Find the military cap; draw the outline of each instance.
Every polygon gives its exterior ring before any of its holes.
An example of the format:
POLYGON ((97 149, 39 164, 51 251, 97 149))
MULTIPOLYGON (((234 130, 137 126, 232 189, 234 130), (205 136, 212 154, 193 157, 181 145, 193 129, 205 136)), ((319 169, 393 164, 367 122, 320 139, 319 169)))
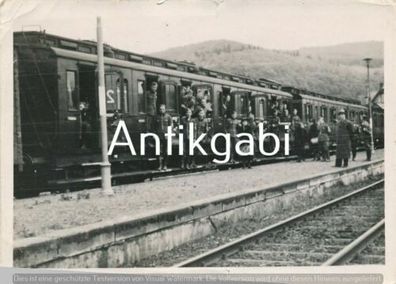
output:
POLYGON ((338 112, 338 114, 345 114, 345 111, 342 107, 338 112))

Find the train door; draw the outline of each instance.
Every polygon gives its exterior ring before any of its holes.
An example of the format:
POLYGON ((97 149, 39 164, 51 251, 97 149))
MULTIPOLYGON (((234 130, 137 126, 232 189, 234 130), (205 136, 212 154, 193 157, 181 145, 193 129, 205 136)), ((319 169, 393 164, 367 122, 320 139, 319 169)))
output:
POLYGON ((250 93, 245 91, 235 91, 237 92, 233 92, 234 102, 235 111, 237 112, 237 116, 240 118, 246 118, 248 114, 250 102, 250 93))
POLYGON ((267 118, 267 97, 265 96, 259 96, 255 97, 255 113, 256 119, 258 119, 261 121, 265 121, 267 118))
POLYGON ((109 143, 114 138, 115 132, 117 128, 119 119, 125 119, 127 114, 129 110, 128 99, 128 82, 127 78, 124 78, 123 73, 119 70, 115 69, 105 70, 105 90, 106 114, 108 118, 107 123, 107 131, 109 143))
POLYGON ((122 72, 115 70, 110 70, 105 72, 105 86, 106 102, 106 106, 107 114, 109 117, 114 115, 114 113, 124 114, 128 113, 128 97, 127 90, 128 84, 124 80, 122 72))
POLYGON ((94 149, 98 147, 99 135, 99 128, 97 95, 96 65, 89 65, 79 64, 79 84, 80 104, 79 109, 80 113, 79 117, 80 131, 80 148, 94 149))
POLYGON ((179 89, 177 83, 174 81, 169 80, 165 80, 160 82, 160 89, 159 98, 160 96, 159 103, 161 104, 165 104, 166 108, 166 112, 172 116, 172 117, 177 116, 178 116, 179 112, 179 89))
POLYGON ((231 88, 222 86, 221 93, 219 97, 219 112, 223 118, 227 118, 230 116, 231 112, 233 109, 233 99, 231 96, 231 88))
MULTIPOLYGON (((206 118, 212 126, 213 111, 212 106, 213 108, 213 104, 212 104, 214 96, 213 95, 213 86, 208 84, 194 84, 192 87, 194 94, 196 98, 196 111, 204 110, 206 118)), ((195 114, 198 115, 198 113, 195 114)))
POLYGON ((324 105, 323 104, 320 108, 320 115, 322 118, 323 116, 324 122, 328 123, 329 121, 328 112, 328 108, 324 105))
POLYGON ((277 96, 273 95, 272 94, 269 98, 268 103, 269 117, 270 121, 274 120, 276 116, 279 116, 280 114, 281 101, 279 100, 277 96))
MULTIPOLYGON (((139 83, 144 85, 144 91, 143 89, 144 105, 145 111, 150 117, 157 114, 159 105, 162 103, 161 92, 161 90, 159 86, 159 75, 149 74, 145 73, 145 80, 144 82, 140 81, 139 83), (153 99, 154 101, 154 96, 149 95, 155 90, 156 94, 156 99, 154 103, 153 99)), ((148 128, 152 127, 150 120, 148 123, 148 128)))
POLYGON ((314 114, 313 116, 316 121, 318 121, 320 115, 319 111, 319 107, 317 103, 315 103, 314 110, 314 114))
MULTIPOLYGON (((79 97, 78 88, 78 73, 76 69, 70 69, 72 68, 66 70, 65 86, 66 92, 65 100, 65 104, 60 104, 61 107, 65 109, 65 113, 61 111, 60 120, 60 137, 59 150, 71 153, 75 149, 80 149, 80 130, 79 132, 80 124, 79 97)), ((65 92, 60 92, 61 94, 65 92)))
POLYGON ((221 85, 219 84, 214 84, 213 87, 213 98, 211 102, 213 126, 213 129, 214 133, 221 132, 224 124, 224 120, 225 110, 223 104, 224 97, 223 96, 223 90, 221 85))
POLYGON ((304 115, 305 123, 310 123, 313 117, 313 107, 311 103, 307 102, 304 105, 304 115))

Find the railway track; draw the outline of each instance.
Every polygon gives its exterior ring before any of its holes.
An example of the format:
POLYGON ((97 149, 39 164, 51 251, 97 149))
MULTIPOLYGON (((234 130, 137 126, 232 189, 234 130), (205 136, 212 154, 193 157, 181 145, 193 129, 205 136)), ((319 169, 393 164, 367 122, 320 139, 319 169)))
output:
POLYGON ((360 263, 382 263, 384 259, 384 248, 380 237, 384 235, 384 193, 383 188, 384 178, 357 190, 270 226, 257 231, 177 264, 173 266, 183 267, 216 266, 220 267, 235 266, 297 266, 332 265, 360 263))
POLYGON ((384 246, 379 244, 384 238, 385 219, 383 219, 377 223, 363 234, 351 243, 345 247, 324 263, 321 265, 326 266, 348 264, 354 263, 358 264, 383 263, 384 265, 384 260, 385 250, 384 246))

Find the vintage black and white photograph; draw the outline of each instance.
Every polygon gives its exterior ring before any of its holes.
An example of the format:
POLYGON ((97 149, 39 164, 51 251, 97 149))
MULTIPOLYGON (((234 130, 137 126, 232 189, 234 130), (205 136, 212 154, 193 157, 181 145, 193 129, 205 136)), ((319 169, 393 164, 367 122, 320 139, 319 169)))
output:
POLYGON ((384 50, 389 6, 359 1, 299 1, 217 0, 209 1, 154 0, 150 1, 27 1, 16 7, 13 26, 13 259, 15 268, 71 268, 248 267, 385 266, 385 195, 384 136, 385 95, 390 96, 384 86, 384 50))

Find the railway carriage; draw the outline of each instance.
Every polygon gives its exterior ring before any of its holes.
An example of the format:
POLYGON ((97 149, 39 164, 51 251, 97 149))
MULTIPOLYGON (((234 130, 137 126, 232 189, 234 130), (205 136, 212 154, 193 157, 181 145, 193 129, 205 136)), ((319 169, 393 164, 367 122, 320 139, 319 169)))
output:
MULTIPOLYGON (((74 40, 40 32, 15 32, 14 37, 14 142, 15 195, 26 188, 40 190, 58 187, 71 182, 94 182, 99 179, 101 154, 97 85, 97 49, 95 41, 74 40)), ((225 115, 223 104, 229 98, 232 109, 236 110, 239 119, 248 119, 250 112, 254 114, 256 122, 270 122, 274 119, 272 106, 276 103, 286 105, 290 112, 295 107, 306 124, 310 119, 322 116, 333 128, 337 110, 343 108, 347 110, 347 117, 359 124, 362 115, 367 113, 367 107, 354 100, 331 97, 291 87, 283 87, 280 83, 266 79, 254 80, 250 78, 203 68, 187 61, 175 62, 129 52, 105 45, 105 79, 109 142, 112 138, 119 118, 126 122, 133 144, 139 154, 140 133, 151 132, 151 118, 147 111, 146 97, 150 84, 154 81, 159 84, 158 95, 158 105, 163 102, 177 127, 182 113, 181 104, 184 87, 190 86, 195 96, 202 94, 207 95, 211 106, 207 116, 211 129, 209 134, 225 131, 225 115)), ((153 145, 148 143, 145 148, 150 150, 146 156, 132 156, 127 150, 120 147, 109 158, 112 165, 112 176, 137 176, 154 168, 151 162, 155 160, 153 145)), ((383 109, 375 109, 374 117, 378 116, 383 118, 383 109)), ((377 127, 376 136, 383 137, 383 130, 377 127)), ((181 157, 175 156, 173 163, 178 164, 181 157)), ((172 142, 177 146, 177 138, 172 142)))
MULTIPOLYGON (((340 109, 344 109, 346 114, 346 118, 353 122, 355 124, 360 125, 363 116, 368 114, 368 108, 364 106, 357 100, 337 97, 320 94, 288 86, 281 89, 292 94, 293 94, 293 107, 297 109, 299 114, 301 114, 301 118, 304 123, 307 124, 313 119, 317 121, 319 117, 323 117, 324 121, 329 125, 332 130, 332 133, 330 138, 331 146, 335 148, 335 133, 337 114, 340 109)), ((358 142, 363 142, 362 140, 358 142)))
MULTIPOLYGON (((95 176, 99 173, 100 149, 100 136, 97 91, 97 50, 94 42, 73 40, 40 32, 14 32, 16 122, 15 135, 15 188, 31 187, 36 188, 46 188, 51 181, 87 179, 87 176, 95 176), (82 135, 88 140, 81 145, 82 135)), ((146 95, 148 87, 153 80, 159 83, 158 102, 165 104, 176 125, 179 121, 180 113, 181 91, 184 85, 190 85, 195 93, 206 92, 212 105, 212 111, 208 118, 213 132, 224 131, 224 117, 222 111, 222 103, 229 94, 233 107, 241 119, 247 117, 253 97, 290 100, 293 96, 264 82, 257 82, 248 78, 202 68, 188 62, 174 62, 128 52, 105 45, 105 66, 106 103, 109 129, 109 141, 114 131, 114 121, 120 117, 125 121, 135 146, 139 144, 139 134, 151 131, 149 116, 146 112, 146 95)), ((132 156, 126 151, 118 150, 110 159, 114 173, 121 169, 128 172, 149 169, 153 156, 132 156)), ((260 115, 264 119, 265 111, 260 115)))

